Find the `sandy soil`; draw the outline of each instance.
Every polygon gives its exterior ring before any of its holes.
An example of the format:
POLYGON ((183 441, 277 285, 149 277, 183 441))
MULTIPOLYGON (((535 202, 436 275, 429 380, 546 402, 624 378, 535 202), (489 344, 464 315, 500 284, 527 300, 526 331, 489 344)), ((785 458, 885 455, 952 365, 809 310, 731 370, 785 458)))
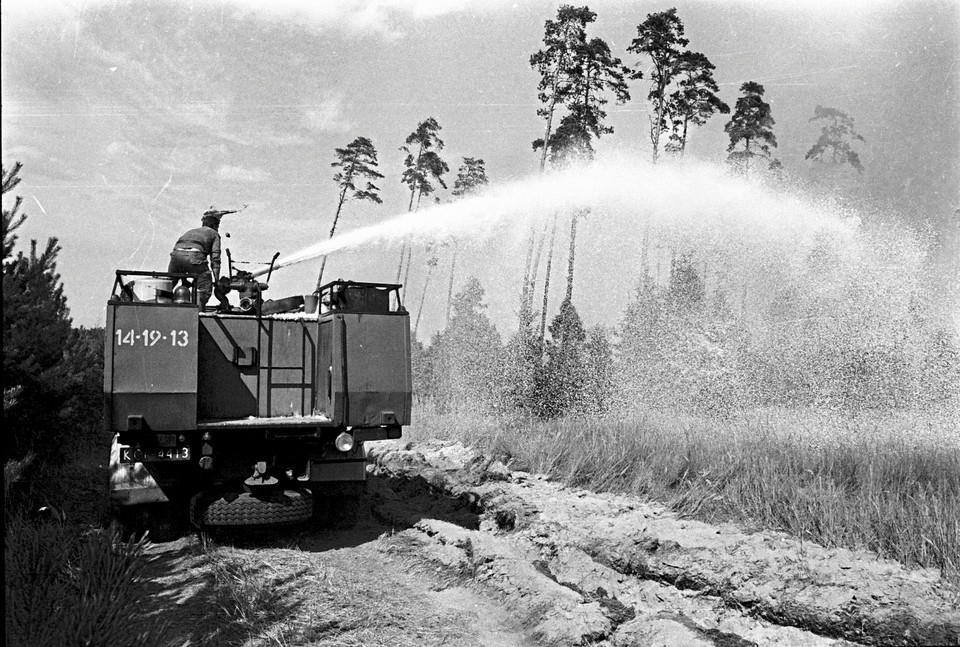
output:
POLYGON ((144 614, 168 622, 172 645, 463 645, 468 646, 567 645, 625 646, 919 644, 960 644, 959 596, 932 571, 907 569, 874 556, 804 544, 777 533, 749 533, 731 525, 714 526, 676 517, 664 508, 627 497, 572 490, 535 475, 510 470, 459 445, 379 443, 370 448, 371 470, 368 495, 360 501, 357 524, 350 528, 324 528, 314 525, 181 539, 151 547, 150 580, 144 599, 144 614), (213 571, 225 562, 243 571, 246 584, 259 591, 255 610, 240 618, 213 571))

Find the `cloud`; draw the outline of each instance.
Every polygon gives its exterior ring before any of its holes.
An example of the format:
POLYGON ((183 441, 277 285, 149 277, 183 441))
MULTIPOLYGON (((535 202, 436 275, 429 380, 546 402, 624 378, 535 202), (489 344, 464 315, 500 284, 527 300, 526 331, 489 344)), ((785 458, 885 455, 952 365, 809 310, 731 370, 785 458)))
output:
MULTIPOLYGON (((205 0, 202 3, 221 12, 226 6, 242 12, 288 20, 305 20, 318 25, 342 29, 346 31, 374 33, 388 37, 395 37, 400 33, 397 24, 404 19, 427 19, 447 14, 464 12, 483 13, 500 10, 515 5, 515 0, 387 0, 205 0)), ((78 18, 87 12, 95 11, 104 6, 114 4, 115 0, 13 0, 4 3, 4 14, 18 20, 48 19, 53 15, 68 16, 78 18)), ((187 0, 176 0, 174 4, 188 5, 187 0)))
POLYGON ((401 34, 397 24, 404 19, 427 19, 447 14, 464 12, 485 13, 502 9, 516 4, 515 0, 485 0, 481 2, 473 0, 273 0, 267 3, 256 0, 232 0, 234 6, 261 14, 270 14, 283 18, 305 19, 327 26, 342 28, 346 31, 376 33, 390 38, 401 34))
POLYGON ((247 168, 239 166, 225 165, 221 165, 217 172, 218 179, 228 182, 247 183, 268 182, 272 180, 272 176, 268 172, 258 168, 247 168))
POLYGON ((122 158, 141 154, 140 148, 139 148, 128 141, 122 141, 116 140, 107 145, 105 152, 108 157, 115 158, 122 158))
MULTIPOLYGON (((546 17, 555 13, 550 4, 525 0, 196 0, 170 0, 168 5, 191 9, 199 5, 218 15, 233 14, 243 18, 250 16, 269 22, 292 23, 343 32, 351 36, 369 36, 390 40, 402 38, 413 23, 431 20, 445 15, 462 14, 481 16, 512 11, 526 4, 538 7, 546 17)), ((912 6, 914 0, 849 0, 839 3, 834 0, 791 0, 787 2, 771 2, 767 0, 700 0, 704 4, 723 4, 735 7, 752 6, 767 11, 798 15, 811 15, 818 19, 838 20, 854 24, 880 9, 912 6)), ((15 25, 58 18, 67 20, 62 37, 68 40, 85 18, 98 15, 104 7, 116 8, 116 0, 13 0, 4 3, 4 20, 15 25)), ((608 8, 635 8, 635 0, 605 0, 593 7, 601 14, 608 8)), ((105 69, 119 68, 114 62, 105 69)))
POLYGON ((41 159, 43 156, 41 151, 36 147, 20 145, 14 145, 8 146, 5 140, 3 147, 3 163, 7 165, 8 161, 12 167, 13 162, 18 161, 26 163, 41 159))
POLYGON ((354 126, 344 115, 344 96, 341 92, 334 94, 328 94, 319 100, 308 105, 303 112, 302 125, 313 132, 328 132, 337 133, 346 132, 354 126))

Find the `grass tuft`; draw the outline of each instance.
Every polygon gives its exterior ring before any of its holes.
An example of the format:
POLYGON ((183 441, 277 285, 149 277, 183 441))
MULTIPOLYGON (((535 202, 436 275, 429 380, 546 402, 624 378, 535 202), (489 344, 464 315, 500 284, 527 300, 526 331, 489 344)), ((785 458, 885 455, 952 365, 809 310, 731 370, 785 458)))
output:
POLYGON ((207 537, 203 542, 203 548, 208 560, 214 603, 223 611, 204 637, 204 644, 217 645, 261 644, 285 646, 287 642, 284 631, 283 623, 291 614, 298 601, 291 598, 291 584, 300 573, 279 577, 269 564, 261 560, 234 552, 231 548, 217 546, 207 537))
POLYGON ((26 519, 20 515, 7 519, 5 530, 5 555, 6 645, 35 647, 70 645, 128 645, 132 647, 150 647, 161 644, 165 626, 152 621, 143 621, 139 612, 146 541, 123 541, 115 527, 78 533, 75 529, 54 521, 26 519))
POLYGON ((281 597, 279 590, 275 589, 271 580, 264 578, 256 573, 240 559, 228 557, 222 557, 214 560, 212 571, 219 605, 227 615, 240 625, 253 631, 272 619, 278 608, 281 597))

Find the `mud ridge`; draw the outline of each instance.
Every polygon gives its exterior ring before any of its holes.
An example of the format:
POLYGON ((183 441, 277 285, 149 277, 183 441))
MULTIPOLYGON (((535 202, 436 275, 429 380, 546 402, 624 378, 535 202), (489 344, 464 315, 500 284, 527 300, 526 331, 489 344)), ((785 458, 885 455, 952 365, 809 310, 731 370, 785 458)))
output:
MULTIPOLYGON (((386 443, 370 447, 375 472, 395 482, 415 481, 471 509, 479 518, 478 536, 506 539, 527 547, 523 567, 568 591, 594 610, 581 639, 610 644, 643 644, 635 640, 650 640, 649 627, 662 625, 665 631, 684 630, 703 644, 779 644, 775 629, 813 632, 782 644, 814 644, 813 635, 868 644, 912 645, 933 644, 960 645, 959 596, 934 570, 910 569, 863 552, 825 548, 772 532, 748 533, 730 524, 712 525, 680 518, 663 507, 631 497, 568 489, 542 476, 512 470, 461 445, 435 442, 414 446, 386 443), (744 624, 743 618, 782 626, 744 624), (645 632, 641 638, 627 636, 638 630, 645 632), (658 604, 656 598, 666 596, 671 601, 658 604)), ((478 545, 483 550, 487 539, 470 538, 475 558, 478 545)))

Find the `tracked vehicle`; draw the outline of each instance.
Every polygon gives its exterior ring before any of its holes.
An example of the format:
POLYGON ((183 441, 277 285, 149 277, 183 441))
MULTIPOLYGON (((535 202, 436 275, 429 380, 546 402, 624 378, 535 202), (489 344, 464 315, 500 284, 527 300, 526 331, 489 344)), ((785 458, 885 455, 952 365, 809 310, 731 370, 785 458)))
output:
POLYGON ((409 317, 400 300, 400 285, 342 281, 329 282, 313 295, 269 301, 262 299, 268 284, 233 269, 218 285, 224 293, 237 293, 239 305, 205 312, 187 275, 118 270, 107 308, 104 381, 106 430, 114 435, 110 465, 110 495, 115 511, 128 526, 151 529, 153 536, 174 534, 188 521, 199 527, 273 524, 304 521, 330 506, 355 505, 348 497, 362 488, 366 477, 363 442, 402 437, 402 427, 410 422, 411 388, 409 317))

